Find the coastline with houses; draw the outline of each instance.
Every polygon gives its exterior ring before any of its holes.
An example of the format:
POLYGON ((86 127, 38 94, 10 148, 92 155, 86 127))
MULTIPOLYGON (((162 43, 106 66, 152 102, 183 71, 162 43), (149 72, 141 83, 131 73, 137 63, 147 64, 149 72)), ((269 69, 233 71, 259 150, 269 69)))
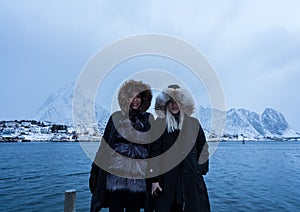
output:
MULTIPOLYGON (((45 121, 27 120, 15 120, 13 121, 0 121, 0 142, 82 142, 86 141, 87 142, 91 141, 95 142, 100 141, 102 135, 104 131, 105 124, 98 125, 99 130, 95 130, 95 126, 89 128, 85 128, 85 130, 78 133, 73 126, 61 124, 57 124, 45 121)), ((243 134, 225 134, 220 138, 215 137, 215 136, 204 130, 208 141, 210 142, 243 141, 300 141, 300 135, 286 136, 266 136, 253 138, 243 134)))
POLYGON ((44 122, 32 120, 16 120, 12 121, 0 121, 0 142, 32 142, 37 141, 42 142, 40 141, 61 142, 74 142, 78 141, 78 136, 74 128, 70 126, 59 124, 54 124, 50 122, 44 122))

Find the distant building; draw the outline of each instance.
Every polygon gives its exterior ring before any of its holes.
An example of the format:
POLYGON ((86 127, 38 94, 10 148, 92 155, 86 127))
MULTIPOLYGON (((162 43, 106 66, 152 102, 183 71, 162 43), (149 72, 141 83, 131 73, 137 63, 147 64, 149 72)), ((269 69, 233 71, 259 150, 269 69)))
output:
POLYGON ((46 134, 50 133, 50 131, 49 127, 42 127, 41 126, 40 131, 42 134, 46 134))
POLYGON ((40 133, 41 131, 40 132, 40 127, 35 126, 31 126, 30 128, 30 132, 35 133, 40 133))
POLYGON ((31 122, 29 121, 23 121, 22 123, 21 121, 21 126, 26 127, 30 127, 31 126, 31 122))
POLYGON ((5 126, 9 128, 17 128, 18 127, 18 123, 14 121, 10 121, 6 122, 5 126))
POLYGON ((11 135, 16 133, 16 129, 11 127, 7 128, 9 127, 5 128, 4 127, 2 134, 5 135, 11 135))

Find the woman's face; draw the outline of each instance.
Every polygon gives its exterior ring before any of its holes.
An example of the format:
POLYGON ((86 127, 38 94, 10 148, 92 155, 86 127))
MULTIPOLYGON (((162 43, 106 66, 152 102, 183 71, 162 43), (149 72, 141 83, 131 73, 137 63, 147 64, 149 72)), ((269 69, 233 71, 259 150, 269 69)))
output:
POLYGON ((130 96, 130 100, 129 98, 130 103, 130 107, 135 110, 137 110, 141 105, 142 100, 141 97, 138 92, 133 92, 130 96))
POLYGON ((178 114, 180 111, 180 105, 173 101, 170 101, 167 105, 167 109, 168 109, 170 113, 174 114, 178 114))

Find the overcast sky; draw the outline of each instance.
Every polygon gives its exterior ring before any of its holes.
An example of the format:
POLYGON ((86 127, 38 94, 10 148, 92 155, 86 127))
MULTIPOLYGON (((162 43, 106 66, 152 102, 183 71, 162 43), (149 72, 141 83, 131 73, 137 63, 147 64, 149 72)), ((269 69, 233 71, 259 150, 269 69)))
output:
POLYGON ((157 0, 149 1, 102 1, 98 0, 90 1, 46 1, 30 0, 22 1, 0 0, 0 56, 1 72, 0 95, 1 101, 0 120, 6 120, 28 118, 42 105, 48 96, 68 83, 76 81, 82 69, 88 61, 97 51, 115 40, 134 35, 145 33, 160 33, 170 35, 185 40, 200 50, 208 59, 215 69, 223 86, 227 108, 244 108, 261 114, 265 108, 270 107, 283 113, 292 128, 300 132, 300 121, 299 117, 300 99, 298 95, 300 78, 300 2, 296 0, 231 0, 219 1, 215 0, 205 1, 161 1, 157 0))

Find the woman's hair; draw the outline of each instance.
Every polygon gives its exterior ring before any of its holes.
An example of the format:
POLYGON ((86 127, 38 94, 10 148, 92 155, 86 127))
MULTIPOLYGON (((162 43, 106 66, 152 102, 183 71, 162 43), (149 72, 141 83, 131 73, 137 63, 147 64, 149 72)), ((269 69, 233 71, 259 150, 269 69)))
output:
POLYGON ((175 131, 176 130, 181 130, 182 128, 184 118, 184 114, 183 112, 179 112, 179 115, 178 120, 179 118, 178 122, 175 117, 169 110, 166 104, 166 121, 167 129, 168 133, 171 133, 175 131))

